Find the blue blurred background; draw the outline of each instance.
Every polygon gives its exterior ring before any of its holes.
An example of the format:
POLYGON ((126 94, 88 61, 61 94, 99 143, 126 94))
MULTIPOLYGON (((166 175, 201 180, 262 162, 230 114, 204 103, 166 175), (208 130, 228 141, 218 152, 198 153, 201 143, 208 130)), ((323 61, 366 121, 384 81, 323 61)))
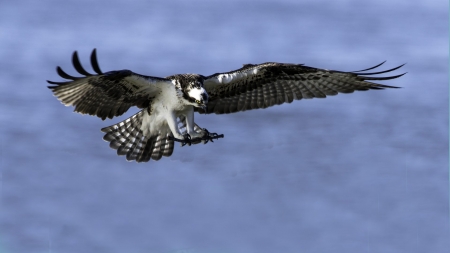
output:
POLYGON ((165 252, 431 252, 450 252, 448 170, 448 1, 323 0, 315 1, 284 0, 268 1, 95 1, 19 0, 0 2, 0 116, 1 120, 0 209, 0 252, 16 253, 165 252), (120 118, 104 121, 94 117, 72 113, 73 108, 64 107, 52 95, 45 80, 61 81, 54 70, 57 65, 75 75, 70 59, 73 51, 78 50, 82 62, 89 71, 89 53, 96 47, 102 71, 129 69, 142 74, 161 76, 189 72, 207 75, 239 68, 242 64, 272 61, 304 64, 315 67, 351 71, 370 67, 387 59, 384 69, 407 63, 397 74, 408 71, 406 76, 384 83, 404 87, 400 89, 363 92, 320 99, 304 100, 267 109, 228 115, 196 116, 198 123, 211 131, 225 134, 225 138, 212 143, 176 149, 172 157, 143 164, 130 163, 115 154, 102 139, 100 128, 119 122, 137 111, 133 109, 120 118))

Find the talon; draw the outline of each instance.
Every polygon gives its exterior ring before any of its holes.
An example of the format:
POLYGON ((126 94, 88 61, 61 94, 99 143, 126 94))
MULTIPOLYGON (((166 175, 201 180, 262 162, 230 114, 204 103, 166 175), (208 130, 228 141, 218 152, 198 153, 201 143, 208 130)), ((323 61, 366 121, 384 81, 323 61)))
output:
POLYGON ((192 143, 191 135, 190 137, 190 135, 186 133, 187 134, 183 135, 184 139, 182 143, 182 146, 185 146, 187 143, 190 147, 192 143))
POLYGON ((205 128, 203 128, 204 133, 205 132, 202 138, 200 138, 204 141, 204 145, 205 144, 210 141, 213 142, 214 139, 223 138, 224 136, 223 134, 219 135, 216 133, 211 133, 205 128))
POLYGON ((186 144, 190 146, 192 144, 192 140, 190 135, 189 134, 185 134, 184 136, 183 134, 184 139, 179 139, 172 136, 169 136, 168 139, 171 140, 175 141, 180 142, 181 146, 185 146, 186 144))
POLYGON ((213 142, 210 138, 210 132, 205 128, 201 129, 204 131, 204 135, 202 136, 202 140, 204 141, 203 143, 205 144, 209 142, 209 141, 213 142))
POLYGON ((175 141, 180 142, 181 146, 189 145, 190 146, 193 144, 197 144, 201 142, 203 142, 205 144, 209 142, 209 141, 214 142, 213 139, 223 138, 224 136, 223 134, 211 133, 208 130, 204 129, 203 128, 204 134, 202 137, 199 137, 193 138, 188 134, 187 133, 183 135, 183 139, 179 139, 172 136, 169 136, 168 139, 171 140, 175 141))

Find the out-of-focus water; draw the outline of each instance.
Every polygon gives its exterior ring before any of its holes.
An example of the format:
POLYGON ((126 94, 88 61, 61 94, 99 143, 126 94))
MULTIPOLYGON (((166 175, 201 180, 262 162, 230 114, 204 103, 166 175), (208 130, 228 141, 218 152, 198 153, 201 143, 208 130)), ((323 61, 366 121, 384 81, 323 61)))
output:
POLYGON ((3 1, 0 5, 0 95, 1 143, 0 186, 0 252, 28 253, 59 252, 322 252, 449 252, 448 135, 448 4, 444 1, 288 1, 42 1, 3 1), (198 123, 211 131, 225 134, 225 138, 212 143, 176 149, 172 157, 143 164, 130 163, 115 154, 102 139, 100 128, 116 123, 133 114, 136 109, 119 118, 102 122, 98 118, 72 113, 73 109, 62 106, 46 87, 46 80, 61 81, 54 70, 57 65, 74 75, 70 60, 72 51, 78 50, 82 61, 87 67, 90 51, 97 47, 101 70, 130 69, 138 73, 159 76, 190 72, 207 75, 239 68, 241 64, 271 61, 301 63, 316 67, 351 71, 366 68, 386 60, 386 69, 406 62, 407 75, 385 83, 405 88, 395 90, 373 91, 297 102, 268 109, 229 115, 196 116, 198 123))

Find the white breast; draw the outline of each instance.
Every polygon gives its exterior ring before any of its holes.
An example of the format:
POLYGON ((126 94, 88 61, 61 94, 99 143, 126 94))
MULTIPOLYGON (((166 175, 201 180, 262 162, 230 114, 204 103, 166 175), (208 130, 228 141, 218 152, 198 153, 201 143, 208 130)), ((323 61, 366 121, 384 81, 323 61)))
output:
POLYGON ((170 119, 172 113, 181 110, 185 109, 186 105, 182 104, 179 99, 175 86, 170 83, 165 82, 158 84, 160 91, 156 97, 153 100, 151 104, 151 110, 150 114, 145 113, 141 130, 146 134, 154 135, 162 128, 167 128, 167 119, 170 119))

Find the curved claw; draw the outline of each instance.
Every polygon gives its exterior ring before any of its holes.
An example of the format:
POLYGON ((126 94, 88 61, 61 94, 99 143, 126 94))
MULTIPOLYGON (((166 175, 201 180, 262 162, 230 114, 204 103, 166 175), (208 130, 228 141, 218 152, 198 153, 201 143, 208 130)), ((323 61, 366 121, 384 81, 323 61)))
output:
POLYGON ((203 128, 204 134, 202 138, 202 139, 205 138, 207 139, 204 140, 204 144, 208 143, 208 141, 214 142, 211 138, 211 141, 208 137, 210 136, 210 132, 205 128, 203 128))
POLYGON ((204 144, 208 143, 209 141, 214 142, 213 140, 216 139, 225 137, 224 136, 223 134, 211 133, 205 128, 203 130, 205 133, 201 139, 204 141, 204 144))
POLYGON ((180 142, 181 146, 185 146, 186 144, 190 146, 192 143, 192 139, 190 135, 186 133, 187 134, 183 135, 184 139, 179 139, 172 136, 169 136, 168 139, 171 140, 175 141, 180 142))
POLYGON ((191 135, 190 137, 190 135, 186 133, 187 134, 183 135, 184 139, 181 144, 183 145, 181 146, 185 146, 187 143, 190 147, 192 143, 191 135))
POLYGON ((180 142, 181 146, 185 146, 186 144, 190 146, 193 144, 197 144, 201 142, 203 142, 205 144, 209 142, 209 141, 214 142, 213 140, 216 139, 220 138, 224 138, 224 134, 210 133, 207 129, 203 129, 204 133, 205 134, 201 137, 192 138, 188 133, 187 135, 187 133, 182 136, 184 137, 183 139, 179 139, 172 136, 168 136, 169 140, 180 142))

